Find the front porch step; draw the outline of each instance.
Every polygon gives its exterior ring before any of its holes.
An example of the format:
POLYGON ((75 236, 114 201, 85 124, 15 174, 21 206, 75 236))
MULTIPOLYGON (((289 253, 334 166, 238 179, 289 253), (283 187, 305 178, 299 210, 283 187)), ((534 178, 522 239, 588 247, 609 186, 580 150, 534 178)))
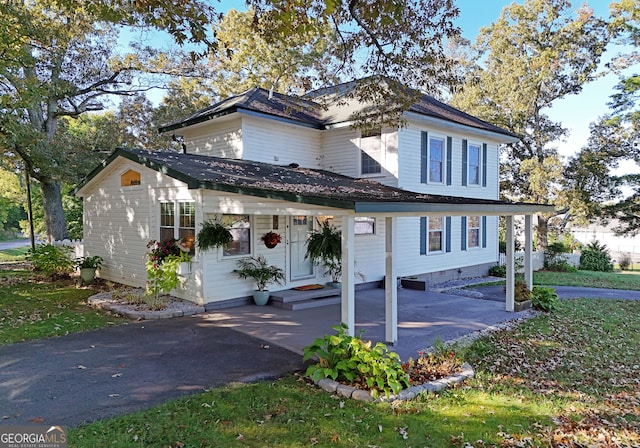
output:
POLYGON ((319 289, 302 291, 296 290, 285 290, 272 293, 270 297, 270 304, 276 307, 291 310, 305 309, 337 304, 341 303, 341 290, 337 288, 326 287, 319 289))

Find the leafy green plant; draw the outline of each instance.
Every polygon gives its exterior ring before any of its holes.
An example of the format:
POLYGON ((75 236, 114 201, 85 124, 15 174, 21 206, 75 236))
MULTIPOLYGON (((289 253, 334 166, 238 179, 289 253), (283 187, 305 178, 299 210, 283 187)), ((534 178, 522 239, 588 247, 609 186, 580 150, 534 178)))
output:
POLYGON ((559 302, 559 298, 554 288, 548 287, 538 286, 534 286, 532 293, 532 304, 534 308, 543 311, 550 312, 556 310, 558 306, 559 302))
POLYGON ((343 323, 332 328, 337 331, 337 335, 326 335, 322 338, 318 338, 310 345, 304 348, 304 361, 316 356, 320 362, 308 367, 306 375, 316 381, 324 378, 328 378, 371 390, 372 395, 376 398, 381 391, 388 396, 392 393, 396 394, 409 384, 409 379, 407 374, 403 369, 398 355, 388 349, 386 345, 380 342, 374 345, 369 341, 362 340, 360 336, 351 336, 347 334, 347 325, 343 323))
POLYGON ((618 263, 621 270, 628 270, 632 263, 631 255, 628 253, 622 253, 620 256, 618 263))
POLYGON ((327 269, 327 273, 331 276, 333 282, 340 281, 342 265, 341 266, 342 256, 342 251, 341 232, 327 220, 320 222, 320 229, 314 229, 310 234, 307 240, 307 250, 305 258, 310 259, 315 265, 322 265, 327 269))
POLYGON ((490 276, 499 277, 506 277, 506 265, 495 265, 490 268, 488 272, 490 276))
POLYGON ((104 261, 101 256, 95 255, 96 256, 84 257, 80 257, 75 259, 74 264, 76 268, 80 269, 84 268, 88 268, 99 269, 104 261))
POLYGON ((233 236, 228 228, 219 221, 209 220, 202 223, 202 227, 196 237, 198 249, 202 251, 205 251, 211 248, 221 247, 233 242, 233 236))
POLYGON ((169 239, 159 243, 152 239, 147 245, 149 252, 147 253, 146 268, 148 280, 147 287, 147 295, 158 297, 160 293, 168 293, 179 286, 180 280, 177 272, 180 263, 190 261, 191 257, 183 246, 179 245, 179 240, 169 239))
POLYGON ((606 245, 600 243, 596 240, 584 247, 580 259, 580 269, 583 270, 608 272, 613 270, 613 264, 606 245))
POLYGON ((258 291, 264 291, 267 285, 271 283, 283 284, 285 277, 284 271, 277 266, 269 265, 267 260, 263 255, 241 258, 237 262, 237 269, 232 271, 240 278, 245 279, 249 278, 254 280, 258 291))
POLYGON ((34 250, 30 251, 26 258, 31 262, 35 270, 42 272, 46 275, 54 279, 68 275, 72 272, 74 263, 70 256, 71 247, 63 246, 55 246, 48 243, 43 245, 37 245, 34 250))

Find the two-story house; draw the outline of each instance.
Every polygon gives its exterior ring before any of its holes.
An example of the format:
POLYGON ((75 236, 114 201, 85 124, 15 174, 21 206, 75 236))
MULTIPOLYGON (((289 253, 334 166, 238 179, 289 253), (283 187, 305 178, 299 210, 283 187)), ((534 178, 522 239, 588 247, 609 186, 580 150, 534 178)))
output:
POLYGON ((354 285, 377 286, 387 278, 388 324, 391 332, 398 277, 419 275, 441 279, 485 274, 498 258, 498 216, 530 215, 549 206, 499 201, 499 145, 516 141, 518 137, 500 128, 462 112, 425 95, 404 112, 405 126, 364 132, 352 126, 352 112, 361 112, 363 105, 340 101, 352 83, 316 92, 300 99, 255 88, 224 100, 185 119, 162 127, 159 131, 182 136, 184 152, 119 149, 81 183, 76 193, 83 198, 85 252, 105 257, 101 278, 143 288, 146 281, 144 258, 149 240, 171 236, 192 241, 203 221, 217 218, 232 229, 234 245, 202 252, 194 249, 191 271, 174 295, 200 303, 238 304, 251 294, 254 285, 231 274, 239 257, 262 254, 286 272, 286 289, 327 281, 323 270, 305 258, 307 234, 324 218, 342 229, 343 260, 342 313, 345 323, 353 323, 354 285), (270 230, 281 235, 283 241, 274 248, 266 248, 260 237, 270 230))

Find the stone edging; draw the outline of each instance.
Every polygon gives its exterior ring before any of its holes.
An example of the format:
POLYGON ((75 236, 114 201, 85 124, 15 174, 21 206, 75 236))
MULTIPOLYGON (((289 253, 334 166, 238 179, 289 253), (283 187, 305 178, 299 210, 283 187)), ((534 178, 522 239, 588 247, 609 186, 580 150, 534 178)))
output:
POLYGON ((136 305, 130 305, 113 299, 111 292, 102 293, 96 294, 88 298, 88 303, 93 306, 96 306, 133 319, 147 320, 180 317, 192 315, 205 312, 205 307, 194 303, 171 297, 168 301, 165 309, 156 311, 145 309, 136 305))
MULTIPOLYGON (((460 383, 469 378, 473 378, 475 374, 474 370, 469 364, 465 363, 460 373, 437 380, 414 386, 404 389, 397 395, 391 395, 388 397, 381 397, 376 400, 389 402, 399 400, 410 400, 425 392, 438 392, 446 388, 451 385, 460 383)), ((324 378, 314 382, 317 386, 326 391, 332 393, 336 393, 345 397, 361 401, 371 402, 375 400, 369 391, 342 384, 328 378, 324 378)))

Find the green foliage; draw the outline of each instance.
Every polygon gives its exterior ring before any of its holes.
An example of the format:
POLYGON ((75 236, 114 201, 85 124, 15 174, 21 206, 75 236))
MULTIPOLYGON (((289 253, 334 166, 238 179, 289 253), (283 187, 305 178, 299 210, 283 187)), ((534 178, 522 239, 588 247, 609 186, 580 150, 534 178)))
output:
POLYGON ((488 273, 490 276, 501 277, 506 277, 506 265, 498 265, 500 264, 493 266, 489 269, 488 273))
POLYGON ((255 281, 258 291, 264 291, 267 285, 271 283, 283 284, 285 280, 285 275, 283 270, 277 266, 269 265, 264 255, 248 257, 237 260, 237 269, 232 271, 240 278, 245 279, 249 278, 255 281))
POLYGON ((75 259, 74 263, 76 268, 80 269, 85 268, 90 268, 99 269, 104 261, 101 256, 96 255, 94 256, 86 257, 82 257, 75 259))
POLYGON ((71 247, 63 246, 55 246, 47 243, 43 245, 36 245, 35 250, 29 252, 26 259, 31 262, 35 270, 43 273, 53 279, 70 274, 73 270, 74 263, 70 256, 71 247))
POLYGON ((583 248, 580 258, 580 269, 583 270, 593 271, 608 272, 613 270, 613 264, 606 245, 601 244, 597 241, 594 241, 583 248))
POLYGON ((632 259, 630 254, 628 253, 622 253, 619 258, 618 263, 621 270, 627 270, 632 264, 632 259))
POLYGON ((305 257, 309 259, 316 265, 322 265, 327 269, 327 273, 331 276, 333 282, 339 282, 341 274, 342 250, 341 234, 340 230, 331 224, 328 219, 322 222, 318 221, 320 228, 312 230, 307 240, 307 251, 305 257))
POLYGON ((544 266, 546 270, 561 272, 575 272, 578 270, 568 263, 565 253, 570 252, 571 248, 561 242, 557 241, 548 245, 544 255, 544 266))
POLYGON ((554 288, 548 287, 538 286, 534 286, 533 290, 531 294, 532 300, 532 304, 535 309, 547 312, 553 311, 557 309, 559 302, 559 298, 554 288))
POLYGON ((205 251, 211 248, 221 247, 233 242, 233 237, 229 229, 220 222, 208 220, 202 223, 202 227, 196 237, 198 249, 202 251, 205 251))
POLYGON ((148 280, 147 285, 147 294, 156 298, 162 293, 168 294, 172 290, 178 287, 180 283, 180 279, 177 272, 178 267, 181 262, 187 262, 192 259, 185 247, 181 246, 180 241, 172 238, 159 242, 153 240, 149 241, 147 245, 149 250, 146 258, 146 268, 148 280))
POLYGON ((532 299, 532 293, 527 286, 525 282, 521 280, 515 281, 514 298, 516 302, 523 302, 532 299))
POLYGON ((407 373, 401 367, 399 355, 389 350, 382 342, 372 345, 371 341, 364 342, 360 336, 351 336, 346 333, 348 327, 343 322, 341 325, 332 327, 338 333, 334 335, 326 335, 322 338, 318 338, 310 345, 304 348, 304 361, 316 356, 320 362, 308 367, 306 374, 316 381, 325 378, 363 386, 371 390, 374 397, 383 391, 387 396, 392 393, 397 394, 405 387, 409 385, 407 373))

